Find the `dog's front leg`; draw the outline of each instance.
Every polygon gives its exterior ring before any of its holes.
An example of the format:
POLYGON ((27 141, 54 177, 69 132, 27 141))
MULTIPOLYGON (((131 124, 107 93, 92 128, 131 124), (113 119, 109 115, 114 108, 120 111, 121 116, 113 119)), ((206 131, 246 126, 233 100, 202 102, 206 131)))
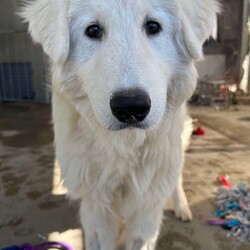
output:
POLYGON ((191 221, 193 217, 192 218, 192 213, 189 207, 185 192, 183 188, 183 184, 182 175, 180 175, 176 188, 173 194, 173 198, 175 214, 177 218, 179 218, 183 221, 191 221))
POLYGON ((128 233, 127 244, 127 250, 154 250, 155 248, 162 217, 162 206, 148 208, 144 206, 137 210, 134 214, 128 221, 127 229, 128 233))
POLYGON ((85 250, 114 250, 114 244, 118 229, 116 217, 108 210, 98 204, 92 200, 85 199, 81 204, 80 213, 81 221, 84 229, 85 239, 85 250))

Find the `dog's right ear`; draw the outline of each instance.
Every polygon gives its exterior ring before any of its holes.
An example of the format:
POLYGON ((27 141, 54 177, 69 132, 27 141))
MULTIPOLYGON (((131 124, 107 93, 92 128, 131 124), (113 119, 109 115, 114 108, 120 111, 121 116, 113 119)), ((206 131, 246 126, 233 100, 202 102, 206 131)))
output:
POLYGON ((58 63, 63 63, 67 59, 69 51, 69 37, 68 10, 69 0, 36 0, 34 1, 26 1, 24 6, 21 10, 20 15, 24 20, 24 21, 29 23, 29 31, 32 37, 35 42, 41 44, 45 53, 50 57, 53 62, 58 63))

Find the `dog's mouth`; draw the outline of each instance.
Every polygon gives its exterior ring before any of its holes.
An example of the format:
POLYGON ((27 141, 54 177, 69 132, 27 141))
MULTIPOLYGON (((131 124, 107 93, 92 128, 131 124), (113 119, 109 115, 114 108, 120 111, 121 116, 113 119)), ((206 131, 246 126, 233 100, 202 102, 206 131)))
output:
POLYGON ((151 126, 144 122, 138 122, 137 120, 133 120, 128 123, 124 123, 114 124, 108 127, 108 129, 114 131, 118 131, 127 129, 130 130, 134 129, 147 130, 151 128, 151 126))

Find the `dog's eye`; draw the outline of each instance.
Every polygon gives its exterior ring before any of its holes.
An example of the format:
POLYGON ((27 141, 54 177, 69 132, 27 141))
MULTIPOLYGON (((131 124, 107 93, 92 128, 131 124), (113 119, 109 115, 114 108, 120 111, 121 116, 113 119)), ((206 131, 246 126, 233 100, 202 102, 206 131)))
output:
POLYGON ((160 24, 158 22, 154 21, 148 21, 146 24, 146 31, 148 35, 155 35, 159 33, 162 29, 160 24))
POLYGON ((103 31, 101 27, 97 25, 92 25, 88 27, 87 28, 85 32, 85 35, 92 39, 100 39, 102 37, 103 33, 103 31))

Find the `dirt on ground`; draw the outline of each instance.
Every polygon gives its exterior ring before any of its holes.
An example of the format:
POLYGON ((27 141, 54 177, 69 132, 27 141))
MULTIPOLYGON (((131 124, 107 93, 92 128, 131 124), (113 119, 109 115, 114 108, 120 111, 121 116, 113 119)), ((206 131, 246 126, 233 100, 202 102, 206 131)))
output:
MULTIPOLYGON (((60 185, 60 173, 54 162, 53 134, 51 126, 49 105, 11 105, 1 104, 0 109, 0 247, 27 242, 34 244, 41 243, 44 239, 53 240, 63 240, 73 245, 75 250, 80 250, 82 246, 82 237, 77 210, 78 204, 69 203, 65 195, 65 191, 60 185)), ((157 250, 250 250, 250 242, 242 243, 226 237, 227 232, 219 227, 207 226, 206 219, 212 216, 215 206, 213 191, 218 185, 216 178, 219 175, 229 176, 230 183, 236 184, 240 181, 250 182, 250 105, 238 105, 225 110, 216 111, 210 107, 191 107, 190 112, 192 117, 198 119, 199 123, 205 130, 205 136, 193 136, 186 156, 184 172, 184 187, 195 219, 189 223, 184 223, 175 218, 171 208, 166 208, 157 250)))

